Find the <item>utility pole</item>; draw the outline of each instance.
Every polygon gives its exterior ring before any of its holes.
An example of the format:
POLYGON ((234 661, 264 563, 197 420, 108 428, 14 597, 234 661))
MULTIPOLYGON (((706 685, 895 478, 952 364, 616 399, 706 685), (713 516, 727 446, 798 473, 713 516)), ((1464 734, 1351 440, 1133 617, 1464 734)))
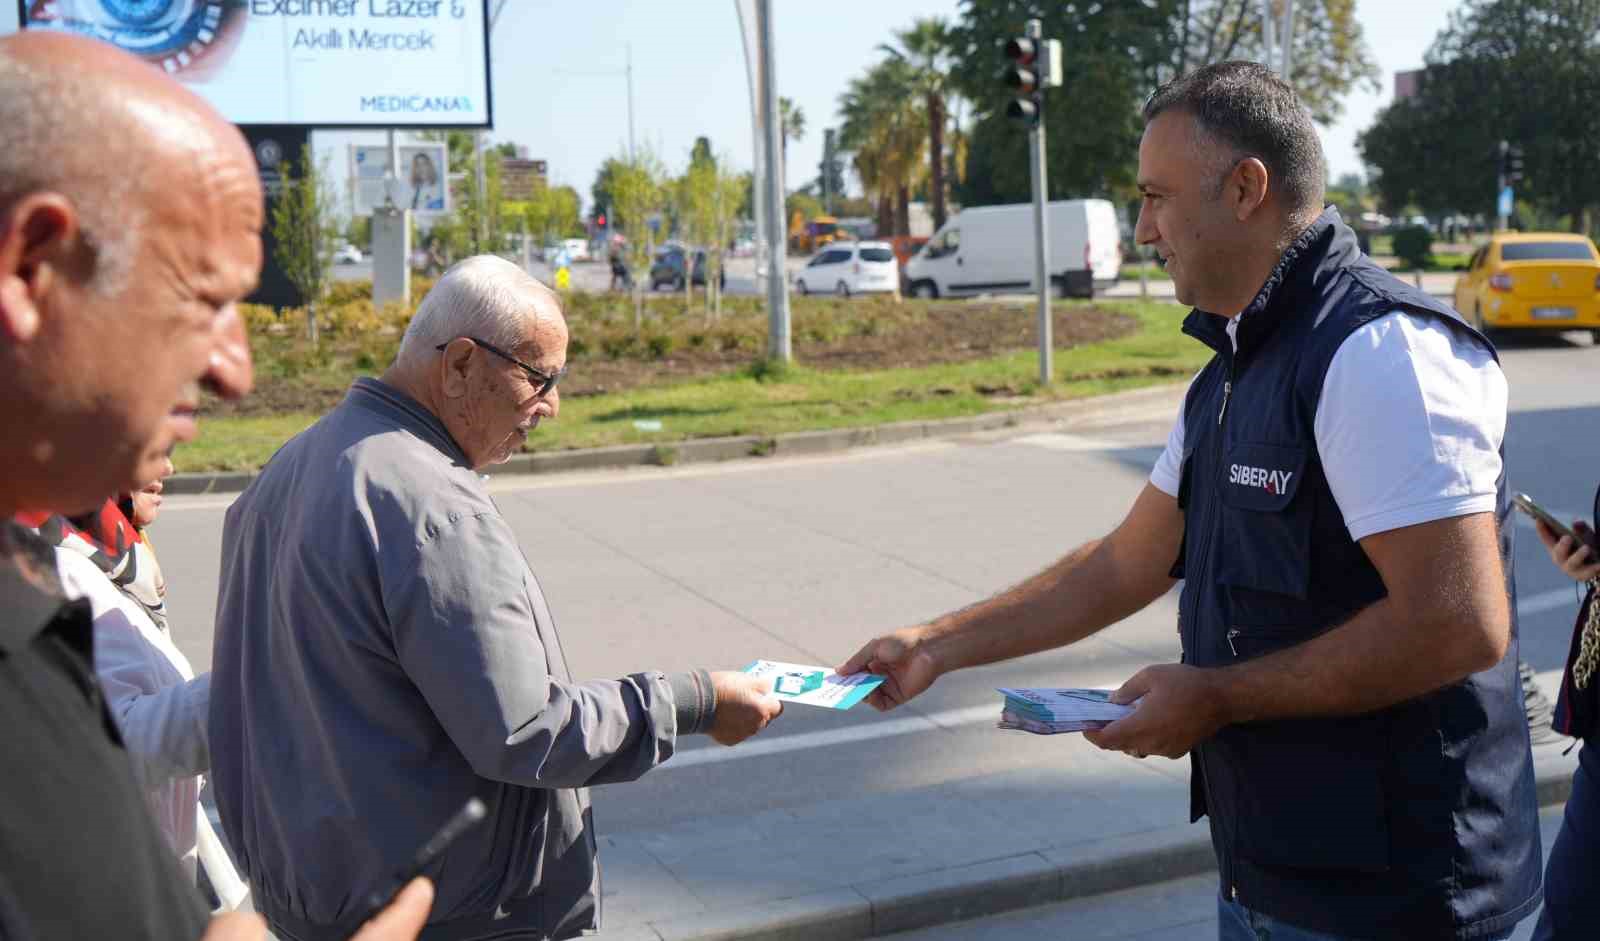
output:
POLYGON ((767 285, 769 321, 769 358, 786 363, 792 360, 790 317, 785 260, 786 244, 784 229, 784 173, 776 71, 772 0, 758 0, 756 9, 758 22, 765 161, 765 219, 771 256, 767 285))
POLYGON ((1035 241, 1035 285, 1037 296, 1040 384, 1047 387, 1053 379, 1053 327, 1051 318, 1047 210, 1048 199, 1043 89, 1062 85, 1062 61, 1060 41, 1043 39, 1041 20, 1031 18, 1026 25, 1025 36, 1007 41, 1004 52, 1013 64, 1004 71, 1003 80, 1018 96, 1007 107, 1007 116, 1028 125, 1030 138, 1030 165, 1033 193, 1035 241))

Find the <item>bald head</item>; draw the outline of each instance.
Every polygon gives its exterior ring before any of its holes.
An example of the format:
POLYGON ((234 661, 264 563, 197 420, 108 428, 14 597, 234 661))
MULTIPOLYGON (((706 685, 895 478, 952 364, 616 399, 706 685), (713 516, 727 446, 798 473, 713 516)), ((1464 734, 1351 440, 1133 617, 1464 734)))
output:
POLYGON ((149 201, 174 192, 203 168, 198 164, 228 153, 251 160, 244 138, 208 104, 155 67, 108 44, 77 35, 46 30, 31 30, 0 38, 0 127, 7 128, 5 148, 0 148, 0 219, 24 195, 50 191, 66 196, 77 210, 83 263, 92 266, 95 287, 112 292, 126 276, 146 222, 149 201))
POLYGON ((45 30, 0 37, 0 124, 7 136, 0 154, 0 399, 14 404, 0 420, 0 506, 76 511, 123 491, 137 490, 158 475, 167 449, 196 433, 194 413, 204 383, 226 398, 242 395, 251 382, 249 352, 235 304, 254 287, 261 263, 262 200, 257 169, 243 137, 208 104, 151 65, 96 40, 45 30))

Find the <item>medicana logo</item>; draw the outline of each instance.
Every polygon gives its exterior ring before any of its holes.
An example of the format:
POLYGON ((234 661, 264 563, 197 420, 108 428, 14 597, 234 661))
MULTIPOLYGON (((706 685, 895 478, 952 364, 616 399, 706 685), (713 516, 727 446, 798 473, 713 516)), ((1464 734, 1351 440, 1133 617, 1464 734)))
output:
POLYGON ((1232 464, 1230 468, 1229 483, 1252 488, 1265 490, 1269 494, 1284 494, 1294 472, 1236 464, 1232 464))

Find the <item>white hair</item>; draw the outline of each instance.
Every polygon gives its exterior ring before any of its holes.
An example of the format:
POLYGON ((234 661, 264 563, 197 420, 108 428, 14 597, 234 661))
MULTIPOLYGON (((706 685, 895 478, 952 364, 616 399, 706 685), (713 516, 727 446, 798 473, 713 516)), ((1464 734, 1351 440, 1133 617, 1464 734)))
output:
POLYGON ((461 260, 446 271, 423 299, 401 339, 395 362, 404 369, 419 366, 436 353, 436 348, 460 337, 476 337, 509 351, 526 342, 528 322, 538 314, 535 301, 541 294, 554 298, 553 291, 511 262, 492 255, 478 255, 461 260))
POLYGON ((55 192, 69 198, 79 217, 80 238, 92 254, 93 272, 90 288, 105 297, 122 291, 132 271, 146 218, 140 198, 147 161, 141 151, 138 134, 128 132, 128 122, 115 105, 107 102, 102 84, 28 65, 0 51, 0 128, 4 128, 4 146, 0 146, 0 213, 8 212, 19 200, 34 193, 55 192))

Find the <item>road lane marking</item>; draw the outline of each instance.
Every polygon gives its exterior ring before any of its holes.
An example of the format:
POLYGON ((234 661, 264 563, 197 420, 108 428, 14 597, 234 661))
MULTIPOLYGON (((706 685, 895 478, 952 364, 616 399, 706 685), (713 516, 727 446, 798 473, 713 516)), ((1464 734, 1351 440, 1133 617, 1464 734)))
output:
MULTIPOLYGON (((915 715, 837 729, 809 732, 773 738, 758 738, 732 748, 714 745, 679 752, 654 773, 742 759, 770 757, 791 752, 885 739, 913 733, 956 730, 967 726, 997 723, 999 710, 996 704, 964 708, 923 715, 915 715)), ((1575 613, 1579 600, 1570 587, 1531 595, 1520 599, 1517 610, 1519 617, 1529 617, 1570 606, 1575 613)), ((1550 670, 1539 673, 1540 685, 1552 691, 1559 684, 1561 670, 1550 670)))

